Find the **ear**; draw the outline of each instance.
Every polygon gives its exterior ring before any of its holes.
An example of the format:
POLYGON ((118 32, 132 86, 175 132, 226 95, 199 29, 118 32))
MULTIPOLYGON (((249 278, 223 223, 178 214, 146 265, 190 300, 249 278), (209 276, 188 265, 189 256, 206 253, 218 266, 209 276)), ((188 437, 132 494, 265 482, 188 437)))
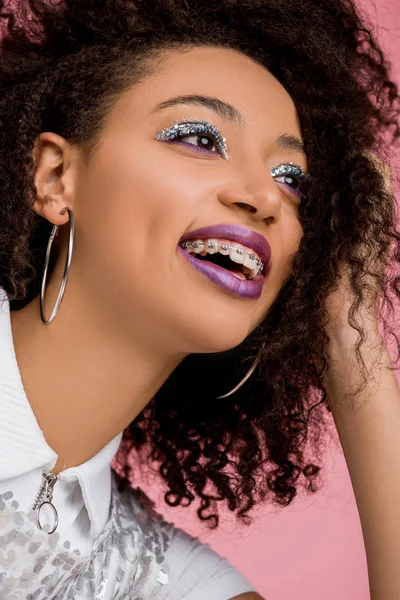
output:
POLYGON ((77 169, 76 160, 77 156, 70 144, 66 139, 52 132, 44 132, 39 135, 35 143, 33 154, 35 169, 34 181, 37 192, 35 201, 32 208, 35 212, 55 225, 62 225, 68 222, 69 216, 67 211, 61 212, 67 206, 72 208, 74 197, 77 169))

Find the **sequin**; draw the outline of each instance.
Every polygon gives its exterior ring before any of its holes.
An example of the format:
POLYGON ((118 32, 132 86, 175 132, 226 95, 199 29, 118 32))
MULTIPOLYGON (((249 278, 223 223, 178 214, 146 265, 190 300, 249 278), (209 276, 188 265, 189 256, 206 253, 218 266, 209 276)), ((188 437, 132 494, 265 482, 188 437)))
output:
POLYGON ((169 583, 168 566, 165 560, 165 553, 169 547, 172 528, 154 511, 154 505, 140 489, 134 490, 127 487, 122 492, 118 486, 121 480, 112 470, 112 489, 109 516, 103 532, 95 538, 91 553, 82 557, 78 549, 72 549, 69 540, 61 540, 58 532, 50 534, 37 528, 35 511, 22 512, 11 491, 0 495, 0 525, 0 600, 112 600, 155 599, 158 591, 169 583))

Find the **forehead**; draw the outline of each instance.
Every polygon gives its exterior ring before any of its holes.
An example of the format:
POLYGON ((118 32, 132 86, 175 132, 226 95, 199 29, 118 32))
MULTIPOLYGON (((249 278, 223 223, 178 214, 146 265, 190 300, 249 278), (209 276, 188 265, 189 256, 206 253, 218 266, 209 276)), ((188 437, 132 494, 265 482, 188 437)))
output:
POLYGON ((162 50, 155 67, 150 74, 133 87, 130 100, 136 104, 135 111, 138 110, 142 117, 148 116, 157 104, 171 97, 192 94, 212 96, 228 102, 239 110, 244 116, 247 125, 273 124, 276 130, 296 133, 300 132, 295 106, 289 94, 276 78, 263 66, 241 52, 232 49, 208 46, 187 48, 178 50, 162 50))

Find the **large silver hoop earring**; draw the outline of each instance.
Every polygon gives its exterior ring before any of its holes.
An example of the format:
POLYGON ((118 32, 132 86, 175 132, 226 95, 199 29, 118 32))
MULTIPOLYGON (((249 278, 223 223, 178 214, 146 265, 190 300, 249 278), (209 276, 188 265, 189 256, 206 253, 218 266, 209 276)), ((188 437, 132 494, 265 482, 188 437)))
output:
POLYGON ((236 392, 250 377, 259 363, 261 356, 266 344, 265 345, 265 341, 261 346, 255 359, 252 365, 247 373, 244 377, 232 390, 225 394, 220 396, 217 396, 216 399, 222 399, 230 396, 236 392))
POLYGON ((67 209, 69 216, 69 239, 67 255, 61 287, 54 307, 51 315, 48 320, 45 319, 44 312, 45 291, 48 267, 49 263, 51 248, 54 239, 58 232, 59 227, 58 225, 54 225, 49 238, 46 254, 42 279, 40 297, 40 307, 41 319, 44 324, 48 325, 52 322, 56 315, 63 298, 69 271, 72 256, 74 236, 74 220, 72 210, 68 207, 66 207, 60 211, 60 214, 64 214, 67 209))

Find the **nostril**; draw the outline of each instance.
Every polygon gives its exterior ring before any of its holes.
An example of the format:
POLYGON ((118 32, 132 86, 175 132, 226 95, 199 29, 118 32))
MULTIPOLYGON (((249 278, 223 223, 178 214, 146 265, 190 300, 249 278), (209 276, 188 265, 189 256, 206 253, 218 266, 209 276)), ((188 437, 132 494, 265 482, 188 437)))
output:
POLYGON ((241 202, 237 202, 236 205, 250 210, 251 213, 253 213, 257 212, 257 209, 253 206, 246 203, 241 202))

